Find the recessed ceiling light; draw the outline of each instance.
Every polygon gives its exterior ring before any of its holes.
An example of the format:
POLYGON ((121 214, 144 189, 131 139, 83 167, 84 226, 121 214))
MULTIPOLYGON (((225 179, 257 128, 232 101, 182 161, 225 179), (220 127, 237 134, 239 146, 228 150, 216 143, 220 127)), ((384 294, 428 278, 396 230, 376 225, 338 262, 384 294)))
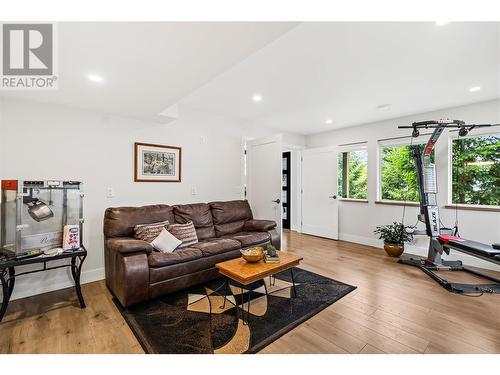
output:
POLYGON ((94 82, 99 82, 97 83, 103 82, 103 77, 100 76, 95 74, 89 74, 88 77, 88 79, 94 82))
POLYGON ((255 102, 261 102, 263 98, 262 95, 258 94, 254 94, 252 97, 252 100, 255 102))
POLYGON ((333 122, 333 120, 331 119, 327 119, 325 122, 325 124, 332 124, 333 122))
POLYGON ((472 87, 468 90, 471 92, 475 92, 480 91, 481 87, 477 86, 473 86, 475 87, 472 87))
POLYGON ((390 109, 391 107, 391 105, 389 104, 382 104, 376 107, 378 108, 376 109, 386 111, 390 109))
POLYGON ((451 22, 449 21, 436 21, 435 24, 437 26, 443 26, 451 22))

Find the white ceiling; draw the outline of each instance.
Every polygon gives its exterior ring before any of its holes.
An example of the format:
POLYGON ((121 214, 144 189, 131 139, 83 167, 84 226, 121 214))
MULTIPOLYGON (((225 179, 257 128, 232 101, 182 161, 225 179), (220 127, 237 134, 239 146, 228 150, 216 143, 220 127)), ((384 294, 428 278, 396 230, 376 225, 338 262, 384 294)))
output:
POLYGON ((2 91, 0 95, 61 104, 154 121, 160 112, 176 103, 240 119, 249 126, 270 128, 302 134, 308 134, 500 97, 500 23, 450 23, 440 27, 432 23, 275 23, 60 23, 58 28, 59 44, 59 91, 2 91), (102 74, 104 81, 101 85, 87 80, 88 73, 102 74), (256 92, 263 96, 262 102, 254 103, 251 98, 256 92), (375 108, 382 104, 391 104, 390 110, 384 112, 375 108), (474 93, 468 92, 471 86, 480 86, 481 90, 474 93), (325 119, 331 119, 333 124, 325 125, 325 119))
POLYGON ((239 118, 254 127, 265 126, 285 131, 307 134, 486 100, 500 97, 500 23, 451 23, 438 27, 434 22, 418 23, 303 23, 287 33, 184 99, 182 103, 194 107, 239 118), (260 103, 255 103, 250 99, 255 92, 264 97, 260 103), (390 110, 382 111, 375 107, 384 104, 391 104, 390 110), (474 93, 468 92, 472 86, 480 86, 481 90, 474 93), (334 122, 329 125, 325 124, 326 118, 334 122))
POLYGON ((143 119, 154 120, 160 112, 179 101, 183 97, 255 52, 296 25, 297 23, 160 23, 93 23, 58 23, 58 34, 59 89, 54 91, 0 91, 1 96, 18 98, 66 105, 143 119), (99 84, 87 80, 87 74, 98 74, 105 80, 99 84))

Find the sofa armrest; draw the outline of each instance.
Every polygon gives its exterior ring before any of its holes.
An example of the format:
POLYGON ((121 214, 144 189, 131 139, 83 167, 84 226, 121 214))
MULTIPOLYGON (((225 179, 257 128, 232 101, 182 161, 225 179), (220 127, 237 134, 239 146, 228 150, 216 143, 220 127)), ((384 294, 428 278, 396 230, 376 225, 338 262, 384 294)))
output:
POLYGON ((105 262, 106 284, 123 306, 129 306, 147 300, 150 296, 148 255, 144 252, 126 253, 121 253, 108 248, 105 252, 105 262))
POLYGON ((244 226, 244 231, 255 232, 263 232, 268 231, 274 229, 277 225, 275 221, 267 220, 246 220, 244 226))
POLYGON ((152 253, 153 249, 152 245, 148 242, 128 237, 119 237, 115 238, 110 238, 106 240, 106 248, 109 250, 124 254, 139 253, 152 253))

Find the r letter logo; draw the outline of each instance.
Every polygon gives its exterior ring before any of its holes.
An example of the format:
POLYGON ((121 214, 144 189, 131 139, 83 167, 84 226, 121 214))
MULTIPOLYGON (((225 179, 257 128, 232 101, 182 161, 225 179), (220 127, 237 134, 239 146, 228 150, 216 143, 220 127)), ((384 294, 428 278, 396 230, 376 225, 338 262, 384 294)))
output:
POLYGON ((0 89, 22 89, 26 90, 41 89, 53 89, 57 88, 57 80, 54 55, 55 55, 55 45, 54 24, 2 24, 2 73, 0 89))

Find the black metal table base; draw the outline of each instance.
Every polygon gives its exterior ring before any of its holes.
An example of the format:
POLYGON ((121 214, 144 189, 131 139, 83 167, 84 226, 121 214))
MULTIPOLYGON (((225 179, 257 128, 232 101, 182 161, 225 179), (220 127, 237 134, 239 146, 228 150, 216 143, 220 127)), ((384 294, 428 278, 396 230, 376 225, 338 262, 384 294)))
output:
POLYGON ((2 287, 2 304, 0 308, 0 322, 1 322, 6 312, 14 287, 16 277, 60 268, 65 268, 70 267, 80 307, 85 309, 86 305, 81 290, 80 277, 83 263, 87 255, 87 251, 83 248, 74 252, 66 252, 60 255, 52 257, 34 258, 19 260, 14 259, 8 260, 4 260, 0 265, 0 280, 2 287), (43 268, 31 271, 22 272, 16 275, 15 267, 18 266, 38 263, 43 264, 43 268), (66 258, 71 258, 71 263, 69 264, 47 267, 47 262, 55 260, 64 259, 66 258))
MULTIPOLYGON (((250 317, 251 297, 252 289, 245 289, 247 286, 239 283, 231 279, 231 280, 235 286, 240 288, 241 294, 241 319, 243 325, 248 325, 250 317), (245 294, 247 294, 247 307, 245 310, 245 294)), ((223 304, 219 309, 225 309, 226 301, 236 306, 236 318, 238 319, 240 314, 239 311, 240 310, 238 302, 235 297, 235 303, 229 301, 227 297, 230 287, 230 278, 225 277, 224 286, 223 304)), ((292 290, 294 299, 297 297, 296 286, 294 276, 293 268, 290 268, 291 275, 292 285, 291 287, 289 286, 275 290, 270 293, 268 291, 266 283, 264 279, 262 280, 265 291, 266 298, 268 298, 270 294, 289 288, 292 290)), ((270 276, 270 286, 274 286, 276 281, 275 274, 270 276)), ((213 293, 217 293, 222 287, 218 287, 213 293)), ((211 313, 211 304, 210 306, 210 315, 211 313)))

